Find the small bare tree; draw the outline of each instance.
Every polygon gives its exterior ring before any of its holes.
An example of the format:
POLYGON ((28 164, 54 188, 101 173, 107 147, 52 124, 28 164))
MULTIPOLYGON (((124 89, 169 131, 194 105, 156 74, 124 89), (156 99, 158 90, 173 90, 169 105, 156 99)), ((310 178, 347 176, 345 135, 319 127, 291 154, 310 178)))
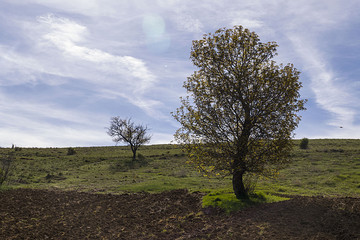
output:
POLYGON ((112 117, 110 122, 110 126, 107 132, 112 138, 113 136, 113 141, 117 143, 120 142, 128 143, 130 146, 133 153, 133 162, 136 158, 136 152, 141 145, 145 144, 150 142, 151 136, 147 134, 148 130, 147 126, 140 125, 136 125, 130 118, 121 119, 118 115, 117 117, 112 117))

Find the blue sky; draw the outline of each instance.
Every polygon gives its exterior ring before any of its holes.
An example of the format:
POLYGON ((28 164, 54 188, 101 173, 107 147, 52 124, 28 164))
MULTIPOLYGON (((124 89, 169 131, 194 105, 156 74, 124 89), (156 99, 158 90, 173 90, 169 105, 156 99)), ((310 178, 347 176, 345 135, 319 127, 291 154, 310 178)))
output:
POLYGON ((206 33, 213 32, 220 28, 241 25, 257 33, 263 42, 275 41, 279 44, 278 55, 275 60, 279 63, 292 63, 301 71, 302 97, 308 99, 307 110, 301 113, 303 118, 296 132, 295 138, 360 138, 360 59, 360 0, 309 0, 297 1, 275 0, 224 0, 220 1, 153 0, 0 0, 0 146, 7 147, 13 145, 28 147, 101 146, 114 144, 106 132, 111 116, 131 117, 136 122, 148 125, 153 136, 151 144, 169 143, 179 125, 170 115, 180 104, 179 97, 187 94, 181 85, 195 69, 189 59, 192 40, 199 39, 206 33))

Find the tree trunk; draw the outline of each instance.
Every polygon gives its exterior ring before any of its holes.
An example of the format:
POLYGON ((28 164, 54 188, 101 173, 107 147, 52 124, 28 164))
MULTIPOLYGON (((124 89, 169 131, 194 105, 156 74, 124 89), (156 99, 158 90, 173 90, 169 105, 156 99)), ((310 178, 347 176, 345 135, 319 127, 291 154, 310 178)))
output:
POLYGON ((235 170, 234 174, 233 172, 233 177, 232 181, 233 185, 233 189, 235 194, 238 199, 249 199, 248 194, 245 188, 243 180, 244 171, 235 170))
POLYGON ((131 151, 133 151, 133 156, 132 160, 135 161, 136 159, 136 150, 135 149, 131 151))

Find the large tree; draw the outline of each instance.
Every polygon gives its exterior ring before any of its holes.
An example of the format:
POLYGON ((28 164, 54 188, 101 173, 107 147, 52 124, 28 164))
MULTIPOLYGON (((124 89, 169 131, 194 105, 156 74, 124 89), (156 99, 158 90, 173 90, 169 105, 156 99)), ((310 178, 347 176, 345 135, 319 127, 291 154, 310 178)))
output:
POLYGON ((118 115, 117 117, 112 117, 110 122, 110 126, 107 132, 112 138, 113 136, 113 141, 117 143, 122 142, 129 144, 133 153, 133 162, 136 158, 136 152, 140 146, 149 142, 150 142, 151 136, 147 133, 149 128, 140 124, 136 125, 130 118, 121 119, 118 115))
POLYGON ((292 145, 292 133, 300 121, 300 116, 296 113, 304 109, 305 100, 301 100, 299 92, 302 85, 299 81, 299 72, 292 64, 278 65, 272 59, 276 54, 276 49, 278 45, 274 42, 262 43, 257 34, 237 25, 232 29, 219 29, 213 34, 204 35, 203 39, 193 41, 190 59, 198 69, 185 81, 184 86, 190 96, 181 99, 182 104, 173 115, 182 126, 175 134, 175 138, 185 149, 191 162, 195 164, 201 171, 218 175, 232 175, 233 190, 238 198, 248 198, 248 192, 244 185, 244 174, 254 174, 270 176, 274 176, 283 165, 289 161, 289 155, 292 145))

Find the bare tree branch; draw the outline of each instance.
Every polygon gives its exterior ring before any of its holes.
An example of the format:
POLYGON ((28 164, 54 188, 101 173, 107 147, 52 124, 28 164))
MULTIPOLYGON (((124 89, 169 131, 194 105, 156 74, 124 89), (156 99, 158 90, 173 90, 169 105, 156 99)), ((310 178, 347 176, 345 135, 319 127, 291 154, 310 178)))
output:
POLYGON ((136 152, 140 146, 150 142, 151 136, 147 134, 148 130, 147 126, 140 125, 136 125, 130 118, 121 119, 118 115, 117 117, 112 117, 110 122, 110 126, 107 132, 112 138, 113 136, 113 141, 117 143, 122 142, 129 144, 133 153, 133 160, 137 159, 136 158, 136 152))

